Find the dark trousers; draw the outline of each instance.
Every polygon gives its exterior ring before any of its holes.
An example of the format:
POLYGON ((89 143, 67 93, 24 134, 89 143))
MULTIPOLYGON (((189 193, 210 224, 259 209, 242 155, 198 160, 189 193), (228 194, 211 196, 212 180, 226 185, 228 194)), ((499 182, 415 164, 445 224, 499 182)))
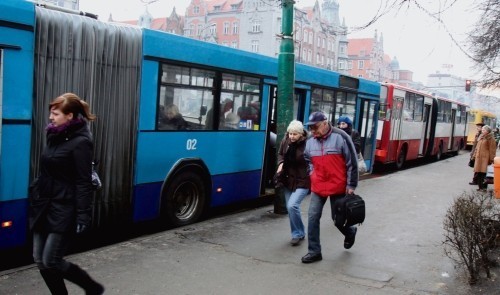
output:
POLYGON ((486 173, 481 172, 477 172, 477 176, 476 181, 478 185, 479 189, 485 189, 487 188, 487 184, 484 183, 486 177, 486 173))
POLYGON ((76 284, 85 290, 85 294, 102 294, 104 291, 104 287, 95 281, 82 269, 76 265, 68 262, 63 258, 69 246, 70 238, 70 234, 50 233, 35 231, 33 237, 33 257, 47 286, 53 295, 67 295, 68 293, 65 285, 64 278, 76 284))
POLYGON ((322 214, 323 208, 328 198, 330 201, 331 216, 337 229, 346 237, 353 236, 356 232, 356 226, 344 226, 343 221, 345 221, 345 211, 341 209, 344 200, 345 203, 344 195, 338 195, 326 197, 322 197, 311 191, 311 196, 308 214, 308 253, 315 254, 321 253, 320 234, 320 221, 322 214))
POLYGON ((69 263, 63 258, 69 246, 70 239, 69 234, 51 233, 35 231, 33 237, 33 257, 35 262, 40 270, 51 268, 55 268, 62 272, 66 271, 69 267, 69 263))
POLYGON ((474 172, 473 179, 472 177, 472 182, 477 183, 475 184, 479 183, 477 181, 477 172, 474 172))

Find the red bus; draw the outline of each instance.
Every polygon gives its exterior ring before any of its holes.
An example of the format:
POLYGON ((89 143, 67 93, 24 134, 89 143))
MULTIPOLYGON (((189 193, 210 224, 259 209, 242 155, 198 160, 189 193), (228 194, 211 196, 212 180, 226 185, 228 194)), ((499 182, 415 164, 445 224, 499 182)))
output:
POLYGON ((402 168, 406 161, 421 158, 434 158, 438 161, 444 153, 455 154, 466 146, 466 130, 468 106, 462 103, 439 97, 391 83, 382 83, 381 90, 379 118, 377 132, 377 139, 375 155, 375 162, 379 164, 395 163, 398 169, 402 168))

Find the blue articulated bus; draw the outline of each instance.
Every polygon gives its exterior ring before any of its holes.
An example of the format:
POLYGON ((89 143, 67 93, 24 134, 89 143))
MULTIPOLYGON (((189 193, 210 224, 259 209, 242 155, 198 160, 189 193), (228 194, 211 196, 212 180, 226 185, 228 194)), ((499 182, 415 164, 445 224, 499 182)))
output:
MULTIPOLYGON (((273 195, 272 179, 275 169, 275 147, 271 140, 276 131, 277 59, 153 30, 102 22, 82 14, 59 11, 21 0, 3 0, 0 4, 0 211, 0 249, 14 248, 27 244, 28 187, 39 171, 39 156, 45 142, 45 127, 48 122, 48 103, 64 92, 73 92, 86 100, 97 117, 91 126, 95 143, 95 156, 99 163, 97 167, 104 187, 95 193, 93 205, 94 228, 165 218, 165 222, 178 226, 195 222, 210 208, 273 195)), ((294 117, 303 121, 311 111, 323 110, 334 120, 344 113, 352 116, 363 140, 363 155, 369 168, 373 158, 380 87, 378 83, 342 75, 335 72, 298 64, 296 68, 294 107, 294 117)))

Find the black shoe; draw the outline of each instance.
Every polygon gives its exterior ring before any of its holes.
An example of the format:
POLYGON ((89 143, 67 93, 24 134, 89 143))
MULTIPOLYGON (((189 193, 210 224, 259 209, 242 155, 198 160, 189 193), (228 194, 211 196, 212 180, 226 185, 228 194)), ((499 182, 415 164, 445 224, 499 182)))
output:
POLYGON ((290 242, 290 243, 292 246, 296 246, 300 244, 302 240, 303 242, 304 238, 305 237, 301 237, 299 238, 292 238, 290 242))
POLYGON ((302 257, 302 263, 311 263, 322 260, 322 255, 321 253, 313 254, 309 253, 302 257))
POLYGON ((473 181, 468 183, 470 184, 468 185, 476 185, 479 184, 473 181))
POLYGON ((349 249, 354 245, 355 241, 355 237, 357 232, 357 228, 354 228, 354 234, 351 235, 347 237, 345 237, 344 243, 344 247, 345 249, 349 249))

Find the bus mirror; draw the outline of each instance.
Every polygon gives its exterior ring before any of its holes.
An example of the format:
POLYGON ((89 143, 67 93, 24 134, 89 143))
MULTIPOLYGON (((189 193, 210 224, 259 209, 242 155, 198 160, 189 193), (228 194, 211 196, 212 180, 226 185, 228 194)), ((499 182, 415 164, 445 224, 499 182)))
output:
POLYGON ((205 116, 207 113, 207 106, 203 106, 203 104, 200 108, 200 116, 205 116))

